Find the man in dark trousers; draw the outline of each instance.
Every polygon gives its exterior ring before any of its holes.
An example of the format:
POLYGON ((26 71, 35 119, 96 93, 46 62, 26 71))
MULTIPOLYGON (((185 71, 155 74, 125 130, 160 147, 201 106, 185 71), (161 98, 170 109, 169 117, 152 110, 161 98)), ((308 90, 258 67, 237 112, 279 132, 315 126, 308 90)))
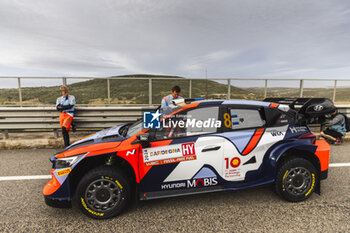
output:
POLYGON ((61 112, 59 117, 60 123, 60 128, 62 129, 62 133, 64 141, 64 143, 66 147, 70 145, 69 135, 69 131, 72 127, 72 123, 74 115, 74 110, 76 102, 75 98, 73 95, 69 95, 68 89, 67 86, 61 86, 60 89, 62 96, 58 98, 57 97, 56 105, 56 109, 61 112))

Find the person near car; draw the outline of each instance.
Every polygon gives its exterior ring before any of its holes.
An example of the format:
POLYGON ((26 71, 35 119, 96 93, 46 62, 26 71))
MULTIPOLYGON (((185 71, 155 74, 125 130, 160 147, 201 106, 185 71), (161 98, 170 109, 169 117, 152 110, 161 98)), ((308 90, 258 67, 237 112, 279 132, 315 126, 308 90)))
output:
POLYGON ((321 136, 327 139, 330 143, 335 144, 341 144, 342 142, 342 138, 346 133, 346 120, 344 116, 342 114, 338 113, 338 111, 334 106, 334 108, 330 114, 326 114, 325 117, 328 118, 327 122, 329 125, 329 127, 321 133, 321 136))
POLYGON ((59 117, 60 125, 61 130, 62 128, 62 132, 64 143, 66 147, 70 145, 69 132, 69 131, 72 127, 72 123, 74 115, 74 112, 76 101, 75 97, 73 95, 69 95, 68 87, 66 86, 61 86, 60 89, 62 96, 58 98, 57 97, 56 105, 56 109, 61 112, 60 113, 59 117))
POLYGON ((172 103, 173 100, 178 99, 182 99, 184 98, 180 96, 181 88, 178 86, 174 86, 171 90, 171 94, 164 97, 163 98, 161 102, 161 108, 164 108, 168 106, 172 103))

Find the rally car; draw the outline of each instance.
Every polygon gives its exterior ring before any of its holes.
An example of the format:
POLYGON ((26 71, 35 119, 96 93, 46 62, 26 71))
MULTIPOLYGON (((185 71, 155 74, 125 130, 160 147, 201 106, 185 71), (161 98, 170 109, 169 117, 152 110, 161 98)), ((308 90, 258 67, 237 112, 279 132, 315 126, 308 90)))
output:
POLYGON ((48 205, 58 207, 71 207, 71 200, 75 200, 84 214, 92 218, 103 219, 119 215, 134 199, 143 200, 217 191, 242 189, 271 184, 280 196, 289 202, 298 202, 309 198, 314 191, 320 194, 320 181, 327 177, 330 147, 325 140, 316 140, 316 136, 311 132, 305 121, 306 115, 325 101, 303 103, 301 112, 283 104, 268 102, 237 100, 183 100, 183 104, 175 101, 172 106, 152 112, 145 112, 142 120, 103 130, 73 144, 50 158, 53 165, 51 172, 52 178, 43 189, 45 201, 48 205))

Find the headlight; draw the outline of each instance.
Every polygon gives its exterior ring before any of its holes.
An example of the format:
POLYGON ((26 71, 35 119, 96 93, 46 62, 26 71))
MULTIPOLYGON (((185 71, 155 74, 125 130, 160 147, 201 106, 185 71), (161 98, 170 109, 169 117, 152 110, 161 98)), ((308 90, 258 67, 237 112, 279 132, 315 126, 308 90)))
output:
POLYGON ((75 156, 63 158, 57 158, 55 162, 55 168, 57 169, 69 167, 73 166, 80 158, 86 155, 86 153, 82 154, 80 154, 75 156))

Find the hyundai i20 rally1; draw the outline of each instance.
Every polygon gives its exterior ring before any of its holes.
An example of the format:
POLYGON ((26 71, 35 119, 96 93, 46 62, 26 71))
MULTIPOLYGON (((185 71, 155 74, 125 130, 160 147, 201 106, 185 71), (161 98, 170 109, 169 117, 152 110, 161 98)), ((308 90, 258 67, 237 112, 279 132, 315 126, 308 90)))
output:
MULTIPOLYGON (((72 199, 76 201, 83 213, 92 218, 103 219, 118 215, 135 199, 144 200, 207 192, 244 189, 263 185, 272 184, 278 195, 290 202, 298 202, 309 198, 314 191, 320 194, 321 180, 327 177, 330 147, 325 140, 317 140, 305 122, 305 107, 303 113, 297 111, 287 105, 270 102, 235 100, 215 100, 191 101, 183 100, 183 103, 177 103, 159 111, 145 112, 143 120, 103 130, 74 143, 61 152, 49 158, 53 164, 51 172, 52 178, 43 189, 45 200, 48 205, 56 207, 70 207, 72 199)), ((311 102, 308 107, 319 103, 311 102)))

